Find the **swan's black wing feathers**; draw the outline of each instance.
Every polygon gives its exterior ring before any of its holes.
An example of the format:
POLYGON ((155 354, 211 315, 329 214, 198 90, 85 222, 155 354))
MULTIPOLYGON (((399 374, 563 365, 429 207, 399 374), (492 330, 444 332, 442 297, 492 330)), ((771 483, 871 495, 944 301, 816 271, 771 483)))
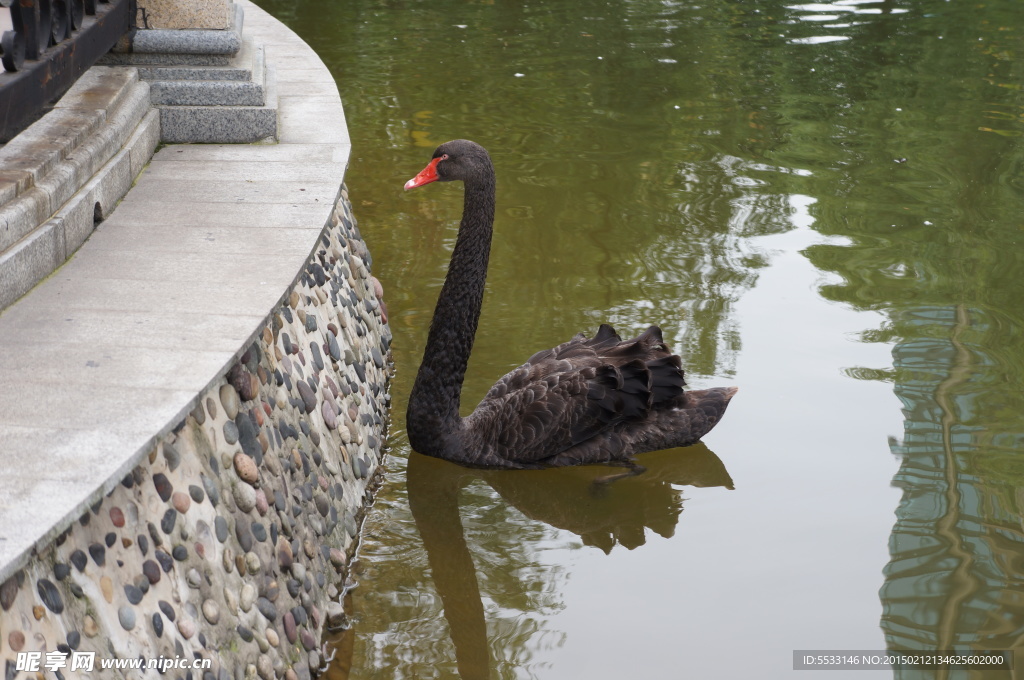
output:
POLYGON ((684 378, 679 357, 671 354, 665 346, 660 329, 653 326, 633 340, 622 341, 610 326, 604 324, 592 339, 581 334, 555 348, 538 353, 499 380, 467 421, 467 430, 473 432, 473 440, 465 442, 474 450, 465 452, 482 465, 530 466, 540 464, 621 424, 643 420, 653 411, 684 400, 684 378))

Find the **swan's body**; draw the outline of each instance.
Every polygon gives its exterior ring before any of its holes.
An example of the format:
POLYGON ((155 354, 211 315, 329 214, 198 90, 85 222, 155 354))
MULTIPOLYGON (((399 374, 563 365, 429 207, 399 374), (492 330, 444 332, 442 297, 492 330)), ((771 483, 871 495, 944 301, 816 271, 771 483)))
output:
POLYGON ((550 350, 540 352, 500 379, 468 418, 459 415, 461 391, 481 309, 493 225, 495 186, 493 166, 485 149, 470 141, 456 140, 439 146, 427 168, 405 185, 407 189, 438 180, 462 180, 465 184, 464 212, 449 269, 433 316, 423 360, 412 391, 407 412, 407 432, 414 450, 465 465, 493 468, 530 468, 598 463, 630 462, 637 453, 694 444, 718 422, 737 388, 686 391, 680 358, 670 353, 654 325, 634 340, 622 341, 611 327, 603 324, 591 340, 581 334, 550 350))

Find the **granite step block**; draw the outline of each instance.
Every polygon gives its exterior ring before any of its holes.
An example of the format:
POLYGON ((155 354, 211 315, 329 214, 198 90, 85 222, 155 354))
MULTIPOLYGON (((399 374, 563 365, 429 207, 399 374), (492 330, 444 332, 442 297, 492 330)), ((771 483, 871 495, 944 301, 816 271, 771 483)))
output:
POLYGON ((161 141, 167 143, 249 143, 270 139, 276 139, 278 126, 278 100, 274 70, 268 67, 266 79, 265 104, 261 106, 159 106, 161 127, 161 141))
POLYGON ((256 45, 251 37, 244 37, 241 51, 224 66, 179 65, 175 66, 138 66, 139 78, 149 81, 211 81, 216 80, 254 82, 262 83, 265 77, 265 52, 262 45, 256 45))
POLYGON ((265 93, 262 84, 250 82, 224 81, 151 81, 150 86, 151 101, 155 106, 252 106, 259 107, 265 105, 265 93))

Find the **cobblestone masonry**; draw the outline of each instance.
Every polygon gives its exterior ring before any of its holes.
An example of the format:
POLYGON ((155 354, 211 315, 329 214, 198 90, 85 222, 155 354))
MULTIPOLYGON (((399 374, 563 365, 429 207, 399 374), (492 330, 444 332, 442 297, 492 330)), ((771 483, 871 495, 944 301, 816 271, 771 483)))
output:
POLYGON ((5 678, 45 676, 15 670, 18 651, 62 652, 69 655, 56 678, 308 678, 326 662, 320 640, 325 625, 342 626, 346 618, 339 602, 345 588, 348 563, 381 458, 388 415, 391 338, 380 283, 370 275, 370 256, 356 226, 344 186, 330 222, 296 285, 227 374, 201 395, 193 411, 111 492, 0 588, 0 657, 5 663, 5 678), (178 665, 209 658, 210 670, 99 671, 99 659, 174 659, 178 665), (97 668, 87 673, 70 670, 71 652, 96 652, 97 668))

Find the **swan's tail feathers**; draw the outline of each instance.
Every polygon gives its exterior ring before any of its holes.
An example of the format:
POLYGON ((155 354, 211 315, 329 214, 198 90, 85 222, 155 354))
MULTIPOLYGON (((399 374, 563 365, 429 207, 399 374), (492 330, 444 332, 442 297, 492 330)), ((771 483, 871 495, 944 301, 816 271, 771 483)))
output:
POLYGON ((690 391, 686 393, 686 409, 694 414, 692 434, 694 443, 712 429, 722 418, 731 400, 738 391, 738 387, 721 387, 702 390, 690 391))
POLYGON ((608 324, 604 323, 600 325, 599 329, 592 342, 595 344, 604 342, 610 340, 614 340, 615 342, 619 342, 620 338, 612 326, 608 324))
POLYGON ((684 371, 681 367, 681 359, 674 354, 647 362, 647 366, 651 373, 651 384, 652 406, 656 407, 680 397, 686 384, 684 371))
POLYGON ((653 325, 649 327, 637 338, 637 342, 645 346, 656 345, 664 345, 663 335, 661 329, 657 326, 653 325))

